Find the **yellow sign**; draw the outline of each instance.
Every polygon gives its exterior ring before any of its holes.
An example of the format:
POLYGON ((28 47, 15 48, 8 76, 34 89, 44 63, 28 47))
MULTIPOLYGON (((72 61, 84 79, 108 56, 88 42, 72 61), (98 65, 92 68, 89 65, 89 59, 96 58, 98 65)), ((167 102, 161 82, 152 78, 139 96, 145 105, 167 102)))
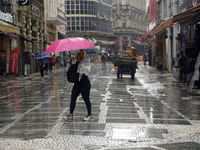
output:
POLYGON ((20 34, 20 30, 18 29, 13 28, 11 27, 0 25, 0 30, 5 30, 6 31, 15 33, 20 34))
POLYGON ((17 58, 18 57, 17 53, 13 53, 12 56, 12 58, 17 58))

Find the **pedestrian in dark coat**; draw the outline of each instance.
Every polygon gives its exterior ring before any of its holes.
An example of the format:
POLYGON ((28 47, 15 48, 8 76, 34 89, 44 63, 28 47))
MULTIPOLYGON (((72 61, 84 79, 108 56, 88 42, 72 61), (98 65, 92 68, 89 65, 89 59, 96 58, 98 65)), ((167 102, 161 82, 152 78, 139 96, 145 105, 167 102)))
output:
POLYGON ((39 60, 39 66, 41 78, 43 81, 44 71, 45 65, 43 60, 41 60, 43 59, 39 60))

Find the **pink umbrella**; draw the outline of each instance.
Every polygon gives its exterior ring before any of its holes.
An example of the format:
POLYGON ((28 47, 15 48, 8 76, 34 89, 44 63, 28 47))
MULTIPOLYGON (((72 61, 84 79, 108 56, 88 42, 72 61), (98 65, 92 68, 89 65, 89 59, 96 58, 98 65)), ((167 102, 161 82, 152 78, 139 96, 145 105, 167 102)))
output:
POLYGON ((84 49, 94 47, 96 47, 96 45, 95 45, 89 41, 84 38, 78 37, 71 37, 73 38, 69 38, 58 40, 57 40, 50 45, 44 53, 58 52, 67 51, 73 50, 84 49))

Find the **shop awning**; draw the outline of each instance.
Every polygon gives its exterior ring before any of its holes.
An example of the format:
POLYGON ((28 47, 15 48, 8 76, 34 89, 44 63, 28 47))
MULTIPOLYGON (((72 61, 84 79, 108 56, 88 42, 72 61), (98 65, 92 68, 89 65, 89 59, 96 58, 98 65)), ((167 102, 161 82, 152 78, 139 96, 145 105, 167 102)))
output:
POLYGON ((140 41, 142 41, 142 39, 144 39, 147 35, 148 37, 149 32, 146 33, 137 39, 140 41))
POLYGON ((148 44, 141 41, 133 40, 133 42, 139 45, 148 45, 148 44))
POLYGON ((86 39, 93 43, 97 43, 99 41, 94 37, 90 37, 86 39))
POLYGON ((111 45, 115 44, 115 41, 110 41, 104 40, 100 40, 98 41, 104 45, 111 45))
POLYGON ((5 22, 0 20, 0 30, 2 30, 8 32, 16 33, 16 34, 20 35, 20 29, 19 28, 5 22))
POLYGON ((173 24, 173 19, 172 18, 168 20, 159 25, 152 33, 151 35, 152 37, 157 33, 162 30, 168 27, 173 24))
POLYGON ((14 34, 13 32, 9 32, 4 30, 0 30, 0 33, 2 33, 9 36, 11 39, 16 39, 17 41, 20 37, 19 36, 14 34))
POLYGON ((153 32, 155 28, 152 29, 140 37, 139 36, 138 41, 147 41, 151 36, 152 30, 153 32))
POLYGON ((196 12, 200 11, 200 4, 198 4, 198 5, 183 12, 174 16, 173 17, 173 22, 179 22, 183 20, 187 17, 192 17, 190 16, 195 15, 196 12))

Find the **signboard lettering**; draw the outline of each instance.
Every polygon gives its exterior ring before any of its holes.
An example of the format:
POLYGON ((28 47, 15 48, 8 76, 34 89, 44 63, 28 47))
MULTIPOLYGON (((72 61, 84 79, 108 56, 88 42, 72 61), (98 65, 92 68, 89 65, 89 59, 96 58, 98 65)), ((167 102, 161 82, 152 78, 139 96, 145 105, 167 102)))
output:
POLYGON ((0 20, 2 20, 8 22, 13 23, 13 16, 9 13, 5 13, 0 11, 0 20))

